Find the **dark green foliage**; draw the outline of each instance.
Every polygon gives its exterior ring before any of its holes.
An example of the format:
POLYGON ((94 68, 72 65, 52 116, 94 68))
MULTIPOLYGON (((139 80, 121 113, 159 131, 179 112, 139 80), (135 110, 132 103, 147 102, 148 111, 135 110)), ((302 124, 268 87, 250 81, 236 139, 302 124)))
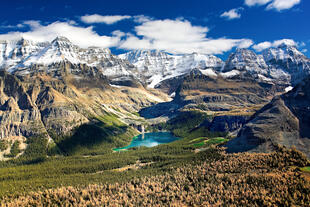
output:
POLYGON ((57 144, 49 149, 51 155, 59 152, 64 155, 94 155, 110 153, 112 150, 112 148, 119 147, 123 146, 129 143, 131 139, 135 134, 134 130, 118 121, 117 116, 110 114, 105 115, 107 116, 100 117, 96 117, 92 123, 86 124, 80 126, 74 130, 73 135, 69 136, 59 136, 51 131, 50 130, 50 135, 57 144))
MULTIPOLYGON (((28 137, 26 144, 27 144, 27 148, 25 150, 22 155, 15 159, 10 160, 6 162, 2 162, 3 166, 10 165, 16 166, 19 165, 23 165, 34 164, 42 162, 46 160, 47 156, 47 138, 38 136, 28 137)), ((19 152, 20 154, 21 150, 17 149, 17 142, 15 142, 12 147, 11 152, 8 156, 13 157, 15 157, 19 152), (14 146, 14 150, 15 152, 15 156, 12 156, 12 150, 14 146)))
POLYGON ((179 137, 186 138, 211 137, 226 137, 227 133, 225 132, 210 132, 207 127, 201 125, 205 120, 210 119, 212 117, 203 112, 191 110, 192 111, 185 111, 180 113, 179 115, 172 119, 168 121, 165 127, 167 129, 173 133, 175 135, 179 137))
POLYGON ((111 144, 116 141, 111 138, 116 135, 125 133, 127 129, 126 125, 121 127, 107 126, 103 123, 101 124, 86 124, 79 127, 72 136, 68 137, 56 138, 55 141, 56 142, 58 147, 67 155, 73 154, 73 153, 78 151, 82 148, 91 148, 96 145, 104 143, 111 144))
POLYGON ((185 111, 180 113, 179 112, 178 116, 168 121, 168 125, 169 125, 174 128, 183 128, 185 127, 189 129, 192 129, 199 126, 203 121, 209 117, 206 113, 204 113, 197 111, 185 111))
POLYGON ((3 151, 7 149, 8 147, 8 143, 4 140, 0 140, 0 151, 3 151))
POLYGON ((45 157, 47 154, 47 144, 48 142, 47 138, 43 137, 35 136, 36 137, 31 137, 27 139, 27 147, 23 155, 23 157, 27 158, 40 157, 45 157))
POLYGON ((11 147, 10 152, 10 154, 4 156, 11 157, 16 157, 21 151, 19 147, 20 145, 20 141, 15 141, 11 147))
POLYGON ((32 164, 41 162, 45 160, 47 155, 47 142, 48 144, 47 138, 43 137, 35 136, 27 139, 27 147, 24 153, 23 154, 16 162, 20 161, 21 163, 26 164, 32 164))
MULTIPOLYGON (((170 123, 163 127, 174 129, 176 131, 181 129, 181 133, 187 136, 174 142, 157 146, 151 148, 143 147, 132 149, 122 152, 113 152, 112 148, 126 146, 136 134, 134 130, 119 123, 116 117, 110 116, 99 118, 91 124, 81 126, 75 130, 74 137, 53 137, 56 144, 53 146, 47 144, 47 139, 38 137, 34 137, 29 139, 27 148, 23 156, 17 159, 5 162, 0 162, 0 197, 17 195, 31 191, 35 191, 64 186, 83 186, 94 183, 98 184, 103 183, 122 183, 142 178, 146 176, 156 176, 173 172, 176 168, 185 166, 189 164, 194 165, 202 163, 210 163, 216 161, 222 162, 225 159, 223 153, 213 146, 224 139, 209 133, 207 130, 199 126, 205 117, 195 113, 191 115, 192 123, 183 122, 179 117, 175 119, 176 123, 179 128, 175 127, 170 123), (126 170, 119 173, 118 169, 135 164, 137 161, 149 164, 136 170, 126 170), (204 149, 198 153, 196 151, 197 147, 192 144, 202 141, 201 136, 206 140, 210 140, 208 144, 204 145, 204 149), (62 152, 56 156, 52 156, 46 157, 47 152, 51 154, 51 148, 57 151, 58 145, 62 152), (63 153, 72 156, 62 156, 63 153), (186 129, 182 131, 182 126, 186 129), (204 135, 213 135, 209 137, 204 135)), ((284 152, 280 155, 274 154, 272 161, 265 162, 270 166, 274 166, 278 163, 286 163, 282 160, 287 160, 292 164, 302 166, 298 162, 301 156, 297 153, 288 154, 284 152)), ((213 173, 208 181, 195 181, 195 185, 201 183, 208 183, 214 179, 213 173)), ((190 183, 187 183, 188 187, 188 191, 192 187, 190 183)), ((236 167, 239 171, 243 167, 236 167)), ((226 167, 232 165, 230 162, 226 167)))
MULTIPOLYGON (((113 152, 112 147, 115 143, 104 142, 98 145, 100 149, 93 147, 92 150, 85 150, 86 148, 81 149, 82 151, 73 156, 57 156, 45 158, 44 160, 35 159, 29 160, 22 160, 23 155, 19 159, 6 162, 0 162, 0 196, 14 194, 18 194, 22 192, 34 191, 47 188, 71 185, 75 186, 86 185, 92 183, 110 183, 127 181, 130 179, 153 175, 158 175, 166 172, 170 172, 172 168, 185 165, 188 163, 197 163, 203 160, 214 159, 220 159, 221 155, 214 149, 209 149, 202 153, 193 153, 194 148, 189 142, 191 138, 185 138, 172 143, 160 145, 152 148, 142 147, 138 149, 133 149, 122 152, 113 152), (122 173, 111 170, 134 164, 138 159, 143 163, 154 163, 135 171, 126 171, 122 173), (85 156, 86 151, 94 153, 98 152, 96 156, 90 155, 85 156), (99 155, 102 149, 110 149, 103 155, 99 155)), ((29 148, 31 143, 39 143, 39 139, 34 138, 28 145, 29 148)), ((33 151, 29 149, 26 155, 33 151)), ((31 149, 35 149, 35 144, 31 149)), ((123 143, 124 146, 129 143, 123 143)), ((134 136, 132 135, 129 140, 134 136)))

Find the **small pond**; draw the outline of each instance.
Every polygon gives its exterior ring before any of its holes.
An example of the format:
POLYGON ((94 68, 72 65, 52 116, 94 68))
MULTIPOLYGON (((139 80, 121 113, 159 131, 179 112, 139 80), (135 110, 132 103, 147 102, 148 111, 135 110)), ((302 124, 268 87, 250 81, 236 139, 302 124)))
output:
POLYGON ((120 148, 116 148, 112 150, 117 151, 119 151, 124 150, 135 147, 144 146, 149 147, 153 147, 158 145, 172 142, 177 140, 180 139, 172 135, 172 133, 168 132, 154 132, 152 133, 147 133, 141 134, 137 136, 133 137, 133 138, 131 142, 128 146, 120 148))

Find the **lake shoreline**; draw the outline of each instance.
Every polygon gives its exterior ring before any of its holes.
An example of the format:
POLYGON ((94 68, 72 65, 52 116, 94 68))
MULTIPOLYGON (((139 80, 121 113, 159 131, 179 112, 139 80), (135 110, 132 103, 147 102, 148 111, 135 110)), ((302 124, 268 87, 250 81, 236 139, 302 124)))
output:
POLYGON ((164 131, 160 132, 150 132, 138 135, 133 137, 129 145, 123 147, 111 149, 115 152, 126 151, 126 150, 131 148, 144 146, 147 147, 154 147, 161 144, 166 144, 177 140, 181 138, 174 136, 171 132, 167 131, 164 131))

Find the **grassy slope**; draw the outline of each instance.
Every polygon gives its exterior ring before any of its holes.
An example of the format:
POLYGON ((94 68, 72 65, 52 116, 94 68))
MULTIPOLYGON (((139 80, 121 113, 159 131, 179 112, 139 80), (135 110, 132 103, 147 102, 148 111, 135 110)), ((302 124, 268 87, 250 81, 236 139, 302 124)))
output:
POLYGON ((308 167, 301 168, 301 170, 305 172, 310 173, 310 166, 308 167))

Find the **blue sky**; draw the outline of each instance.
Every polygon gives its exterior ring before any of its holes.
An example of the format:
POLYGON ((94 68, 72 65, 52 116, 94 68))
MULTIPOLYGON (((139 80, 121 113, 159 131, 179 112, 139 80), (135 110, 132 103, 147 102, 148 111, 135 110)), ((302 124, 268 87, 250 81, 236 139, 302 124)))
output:
POLYGON ((57 35, 66 36, 74 43, 84 47, 92 45, 111 48, 114 53, 120 53, 126 50, 135 49, 158 49, 177 54, 196 52, 225 56, 237 47, 255 49, 259 51, 265 48, 278 45, 283 41, 295 44, 309 57, 310 53, 310 31, 309 27, 310 13, 310 0, 304 0, 178 0, 110 0, 66 1, 24 0, 9 1, 5 0, 1 5, 0 22, 0 39, 11 39, 23 37, 38 41, 49 41, 57 35))

